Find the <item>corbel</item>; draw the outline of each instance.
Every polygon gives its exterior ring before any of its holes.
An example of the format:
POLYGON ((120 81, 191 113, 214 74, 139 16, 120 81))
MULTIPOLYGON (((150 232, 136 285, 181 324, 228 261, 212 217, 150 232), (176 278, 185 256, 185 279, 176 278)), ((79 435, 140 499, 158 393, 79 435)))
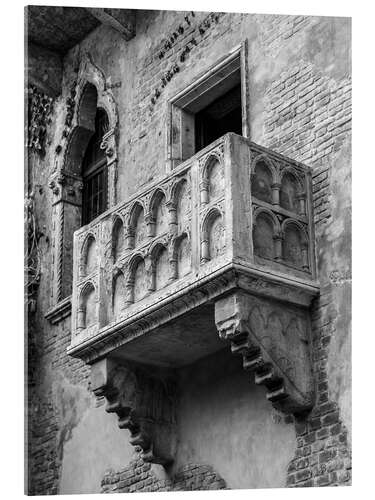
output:
POLYGON ((255 376, 255 383, 266 387, 268 399, 276 409, 285 413, 299 414, 307 412, 312 408, 314 399, 313 383, 310 353, 309 326, 307 313, 303 310, 299 311, 284 304, 238 291, 215 302, 215 321, 219 336, 223 340, 229 341, 232 353, 242 355, 244 370, 253 372, 255 376))
POLYGON ((136 447, 144 461, 160 464, 166 466, 173 462, 176 449, 176 416, 175 412, 176 398, 176 388, 172 381, 166 376, 159 376, 151 375, 146 368, 124 363, 110 358, 105 358, 91 365, 91 388, 97 397, 103 396, 107 399, 106 411, 118 415, 118 424, 121 429, 128 429, 130 433, 130 443, 136 447))

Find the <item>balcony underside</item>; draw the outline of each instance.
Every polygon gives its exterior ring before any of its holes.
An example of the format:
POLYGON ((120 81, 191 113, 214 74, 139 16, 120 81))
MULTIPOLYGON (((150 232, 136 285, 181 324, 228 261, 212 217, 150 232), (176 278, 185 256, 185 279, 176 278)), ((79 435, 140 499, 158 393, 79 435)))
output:
POLYGON ((185 280, 175 283, 173 289, 163 295, 163 291, 153 293, 148 305, 146 296, 140 303, 140 309, 122 320, 109 324, 86 340, 77 336, 77 343, 70 346, 68 353, 91 363, 105 355, 156 366, 172 368, 186 365, 217 351, 223 347, 223 340, 219 339, 215 322, 215 302, 234 291, 242 290, 256 297, 265 297, 274 301, 306 308, 310 305, 312 298, 319 292, 316 283, 312 281, 303 281, 265 271, 253 266, 249 266, 232 263, 216 270, 208 276, 193 280, 188 286, 185 280))

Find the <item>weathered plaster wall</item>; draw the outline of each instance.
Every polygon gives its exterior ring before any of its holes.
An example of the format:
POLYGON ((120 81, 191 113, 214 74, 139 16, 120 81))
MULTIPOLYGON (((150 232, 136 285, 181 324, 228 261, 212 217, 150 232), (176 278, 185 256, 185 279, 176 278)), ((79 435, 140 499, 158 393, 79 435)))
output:
POLYGON ((350 354, 350 252, 350 21, 344 19, 226 14, 199 35, 198 25, 208 13, 196 14, 187 28, 183 13, 151 11, 138 15, 137 36, 127 43, 110 27, 101 26, 67 54, 64 61, 63 92, 54 102, 52 121, 48 128, 46 156, 42 159, 32 152, 29 162, 37 222, 43 234, 39 241, 41 276, 35 311, 29 317, 30 333, 35 349, 31 362, 32 382, 30 389, 30 488, 33 493, 98 492, 106 468, 118 470, 126 465, 133 453, 127 440, 127 431, 120 432, 113 418, 97 407, 88 387, 89 369, 80 362, 66 357, 66 348, 70 340, 70 317, 54 327, 43 317, 51 304, 51 282, 53 230, 51 223, 52 197, 48 181, 54 162, 54 151, 61 138, 66 110, 65 102, 81 53, 89 51, 95 64, 103 70, 117 102, 120 119, 118 200, 123 201, 147 183, 165 173, 167 101, 244 39, 248 39, 249 56, 251 139, 314 167, 314 194, 319 273, 323 294, 314 306, 313 338, 315 375, 317 386, 317 411, 303 428, 279 421, 264 397, 263 389, 256 388, 239 369, 237 361, 231 361, 219 387, 214 379, 202 380, 206 359, 194 376, 201 383, 194 385, 186 379, 180 405, 180 442, 178 464, 189 462, 210 464, 231 487, 283 486, 286 482, 288 461, 296 456, 289 468, 288 484, 309 485, 343 483, 350 480, 350 464, 345 435, 350 428, 350 367, 347 361, 350 354), (192 35, 197 41, 152 106, 150 100, 162 77, 178 59, 192 35), (173 32, 183 23, 186 31, 161 60, 158 56, 165 35, 173 32), (92 462, 85 460, 89 456, 96 456, 92 462), (249 465, 249 453, 255 460, 249 465))
POLYGON ((295 444, 295 432, 294 425, 285 423, 284 417, 272 409, 265 396, 265 389, 255 385, 252 375, 243 371, 241 357, 234 357, 228 348, 205 359, 183 370, 180 381, 180 397, 178 414, 179 440, 176 462, 176 469, 187 463, 193 462, 210 464, 225 480, 228 488, 282 487, 286 484, 285 471, 294 454, 295 444))
POLYGON ((97 407, 91 406, 82 416, 77 426, 72 429, 71 439, 65 443, 62 467, 60 489, 61 494, 100 493, 102 477, 108 469, 119 470, 133 458, 135 454, 134 448, 128 444, 128 432, 121 431, 118 427, 116 415, 105 413, 104 406, 97 407))

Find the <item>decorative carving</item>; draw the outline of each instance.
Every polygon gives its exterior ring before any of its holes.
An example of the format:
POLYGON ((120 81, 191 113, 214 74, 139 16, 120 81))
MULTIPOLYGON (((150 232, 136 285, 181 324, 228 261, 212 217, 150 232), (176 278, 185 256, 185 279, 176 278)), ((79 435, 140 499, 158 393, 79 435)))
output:
POLYGON ((287 219, 283 222, 282 229, 284 237, 283 240, 283 258, 286 263, 305 270, 309 270, 308 245, 308 238, 304 227, 298 222, 291 219, 287 219))
POLYGON ((251 194, 256 198, 271 204, 276 197, 273 193, 273 190, 278 186, 275 183, 275 179, 276 175, 275 170, 270 160, 264 155, 260 155, 260 156, 256 158, 251 181, 251 194))
POLYGON ((242 355, 244 369, 255 372, 255 383, 263 385, 267 388, 267 397, 277 409, 289 413, 300 413, 311 409, 313 402, 313 386, 309 348, 309 338, 307 316, 303 311, 297 312, 290 307, 243 293, 237 292, 215 302, 215 319, 220 338, 230 341, 232 353, 242 355))
POLYGON ((272 259, 277 256, 274 247, 274 237, 280 233, 280 226, 278 221, 274 214, 269 210, 260 208, 254 211, 253 238, 254 254, 267 259, 272 259))
POLYGON ((124 276, 122 272, 118 272, 116 276, 113 281, 113 314, 115 318, 120 316, 125 304, 125 280, 124 276))
POLYGON ((54 293, 53 300, 55 304, 69 294, 69 287, 64 284, 71 278, 72 266, 71 260, 73 232, 79 228, 81 224, 82 190, 83 186, 81 174, 82 155, 86 148, 94 129, 94 121, 97 107, 103 108, 108 117, 109 128, 103 139, 102 146, 106 152, 108 169, 108 203, 110 208, 116 204, 117 152, 118 111, 111 89, 106 87, 106 79, 103 73, 93 62, 90 54, 86 53, 81 56, 80 63, 73 80, 66 91, 66 114, 63 133, 60 142, 56 147, 53 169, 49 184, 54 195, 54 203, 56 207, 53 214, 55 232, 54 239, 54 293))
POLYGON ((223 155, 223 144, 219 144, 217 147, 208 153, 199 161, 201 174, 201 178, 199 187, 200 189, 200 196, 201 204, 205 205, 217 199, 218 197, 223 195, 224 189, 223 155))
POLYGON ((299 199, 302 191, 301 183, 297 175, 290 169, 285 169, 282 175, 281 181, 280 198, 280 206, 292 212, 299 213, 301 208, 299 199))
POLYGON ((168 283, 170 266, 169 265, 168 251, 163 245, 159 245, 159 246, 153 253, 153 285, 152 289, 158 290, 164 287, 168 283))
POLYGON ((121 256, 125 246, 125 239, 123 223, 121 218, 118 215, 113 226, 112 237, 112 253, 115 262, 121 256))
POLYGON ((91 281, 88 281, 83 287, 80 294, 79 301, 79 307, 77 311, 77 326, 78 330, 86 329, 96 324, 98 319, 97 310, 97 295, 95 287, 91 281))
POLYGON ((164 233, 168 231, 169 227, 168 222, 166 202, 166 197, 164 193, 161 189, 157 189, 151 196, 149 213, 147 214, 146 219, 147 228, 149 237, 153 237, 164 233))
POLYGON ((175 411, 176 389, 173 382, 165 377, 156 378, 137 366, 115 364, 112 360, 105 359, 96 363, 92 366, 91 379, 91 385, 95 396, 104 396, 107 400, 106 412, 115 413, 118 417, 118 424, 121 429, 128 429, 130 433, 130 443, 141 451, 141 456, 144 461, 160 464, 165 466, 173 463, 176 446, 176 433, 175 428, 176 420, 175 411))
POLYGON ((45 155, 45 151, 47 132, 47 127, 51 122, 51 115, 53 108, 53 98, 41 92, 34 86, 30 85, 28 89, 28 137, 27 146, 32 150, 42 155, 45 155))
POLYGON ((185 228, 190 220, 191 216, 191 196, 189 190, 189 184, 184 178, 178 185, 176 189, 175 196, 175 200, 177 225, 177 229, 180 234, 185 228))
POLYGON ((225 225, 221 211, 216 207, 215 207, 207 213, 203 221, 201 233, 202 233, 201 240, 201 262, 203 263, 216 258, 225 253, 225 249, 226 245, 225 240, 225 225))
POLYGON ((181 278, 186 275, 190 273, 191 269, 191 245, 190 240, 186 234, 183 234, 179 239, 176 244, 176 261, 177 267, 176 271, 177 276, 175 277, 181 278))
POLYGON ((134 293, 134 297, 133 299, 135 303, 140 300, 147 294, 148 288, 148 283, 146 271, 145 261, 140 257, 135 264, 133 275, 134 283, 133 287, 134 293))
POLYGON ((85 239, 82 247, 80 261, 79 271, 80 277, 88 276, 97 270, 98 261, 97 248, 96 240, 93 234, 89 233, 85 239))

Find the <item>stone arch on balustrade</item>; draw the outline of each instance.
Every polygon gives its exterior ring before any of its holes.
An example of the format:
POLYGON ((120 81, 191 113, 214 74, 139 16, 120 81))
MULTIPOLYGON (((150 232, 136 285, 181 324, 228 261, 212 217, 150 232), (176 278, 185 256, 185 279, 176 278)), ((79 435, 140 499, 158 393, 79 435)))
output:
POLYGON ((145 208, 143 204, 137 199, 132 205, 130 209, 127 221, 126 228, 128 237, 128 241, 127 248, 132 249, 138 246, 143 242, 146 237, 145 212, 145 208))
POLYGON ((92 281, 88 281, 82 288, 79 296, 78 319, 78 328, 84 329, 96 323, 97 321, 97 298, 96 287, 92 281))
POLYGON ((171 240, 171 258, 173 265, 173 278, 177 279, 183 277, 191 271, 191 241, 190 234, 188 231, 184 231, 171 240))
POLYGON ((121 313, 125 304, 126 289, 126 285, 124 273, 121 269, 115 269, 112 279, 112 312, 114 317, 118 317, 121 313))
POLYGON ((251 193, 254 197, 271 204, 273 200, 272 191, 272 185, 279 183, 279 175, 278 170, 271 159, 265 154, 259 154, 253 161, 251 167, 251 193))
POLYGON ((146 264, 144 256, 142 253, 135 253, 131 258, 128 263, 128 277, 127 275, 126 285, 129 291, 128 302, 132 303, 136 302, 141 299, 148 293, 149 285, 147 277, 146 264))
POLYGON ((149 232, 149 236, 154 236, 162 233, 168 230, 168 215, 166 206, 167 200, 167 194, 161 187, 157 187, 151 195, 149 207, 150 223, 151 228, 149 232))
POLYGON ((258 207, 254 210, 253 217, 253 244, 254 254, 260 257, 270 259, 274 259, 276 255, 275 253, 274 238, 280 235, 281 229, 279 221, 273 212, 265 207, 258 207))
POLYGON ((160 289, 166 286, 171 277, 170 260, 167 242, 165 241, 156 241, 151 247, 149 253, 151 261, 151 289, 156 290, 160 289))
POLYGON ((79 271, 80 277, 87 276, 94 272, 96 267, 98 258, 97 253, 97 244, 95 236, 91 231, 85 237, 81 246, 80 259, 79 271))
POLYGON ((125 234, 124 223, 123 219, 120 214, 115 214, 112 220, 112 236, 111 240, 112 242, 112 252, 113 258, 115 262, 121 255, 125 247, 125 234))
POLYGON ((284 220, 281 226, 282 242, 282 254, 284 262, 300 269, 307 270, 310 268, 309 257, 309 238, 305 227, 298 221, 289 218, 289 219, 284 220))
POLYGON ((225 226, 223 214, 219 208, 215 206, 208 211, 201 224, 201 259, 203 263, 218 257, 224 253, 225 249, 225 226))
POLYGON ((301 175, 292 167, 289 166, 283 169, 281 173, 280 180, 280 206, 283 208, 296 213, 299 213, 300 209, 299 202, 299 197, 304 195, 304 183, 302 178, 301 180, 301 175))
POLYGON ((201 172, 201 190, 203 190, 207 193, 204 197, 204 202, 210 202, 215 199, 219 197, 223 192, 224 188, 224 164, 222 155, 218 152, 214 151, 208 155, 203 164, 201 172))

